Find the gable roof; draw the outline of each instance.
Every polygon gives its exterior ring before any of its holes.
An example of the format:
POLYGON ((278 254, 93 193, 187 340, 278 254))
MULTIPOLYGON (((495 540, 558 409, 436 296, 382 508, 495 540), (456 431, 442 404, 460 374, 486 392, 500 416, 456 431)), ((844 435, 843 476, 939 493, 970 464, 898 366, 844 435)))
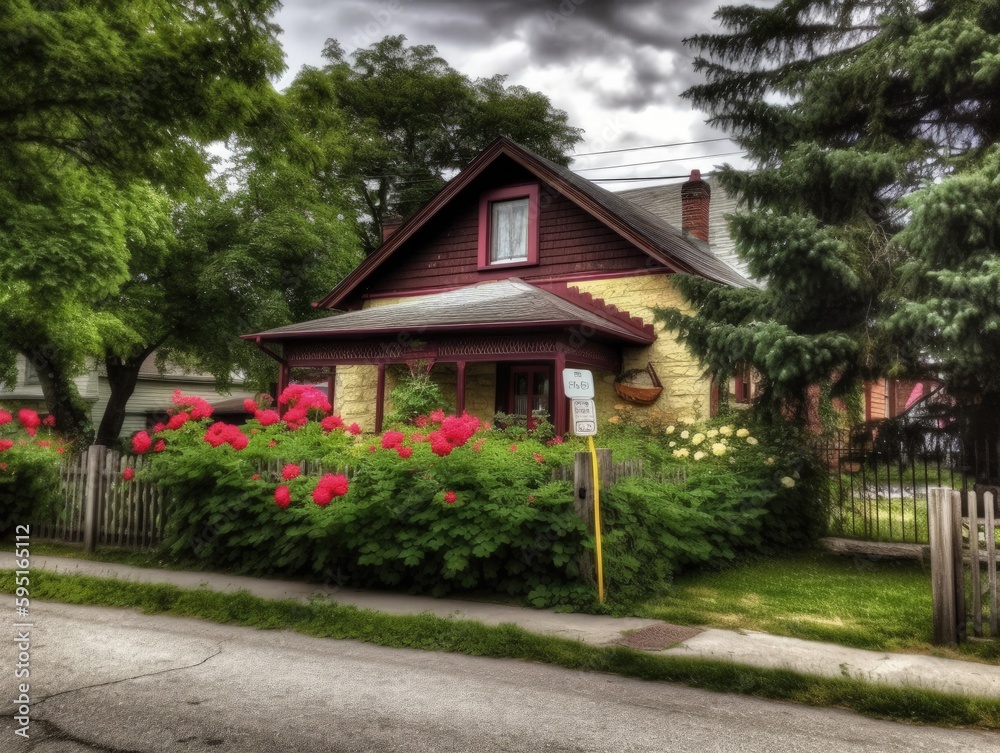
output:
POLYGON ((545 290, 515 278, 485 282, 408 301, 349 312, 281 327, 252 335, 244 335, 243 339, 282 340, 319 336, 361 337, 402 332, 458 332, 473 330, 478 333, 488 329, 499 331, 536 331, 541 327, 559 328, 586 327, 613 340, 641 344, 651 344, 656 338, 654 328, 637 318, 576 291, 545 290))
POLYGON ((597 185, 566 168, 536 154, 505 137, 498 137, 420 209, 404 222, 382 245, 343 280, 324 298, 314 305, 324 308, 334 308, 346 299, 363 281, 400 248, 423 226, 500 156, 506 156, 573 201, 583 209, 672 271, 696 274, 730 286, 745 287, 754 284, 713 254, 707 245, 692 238, 647 210, 597 185))

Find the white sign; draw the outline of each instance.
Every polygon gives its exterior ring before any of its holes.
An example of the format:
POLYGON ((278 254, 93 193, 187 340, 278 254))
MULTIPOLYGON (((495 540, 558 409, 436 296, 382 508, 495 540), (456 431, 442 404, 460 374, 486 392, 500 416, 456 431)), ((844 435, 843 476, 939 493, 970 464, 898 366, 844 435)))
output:
POLYGON ((590 399, 594 397, 594 382, 592 374, 590 370, 568 369, 564 369, 562 373, 564 390, 564 393, 567 398, 583 398, 590 399))
POLYGON ((597 417, 595 404, 593 399, 573 399, 571 402, 571 415, 574 435, 579 436, 594 436, 597 432, 597 417))

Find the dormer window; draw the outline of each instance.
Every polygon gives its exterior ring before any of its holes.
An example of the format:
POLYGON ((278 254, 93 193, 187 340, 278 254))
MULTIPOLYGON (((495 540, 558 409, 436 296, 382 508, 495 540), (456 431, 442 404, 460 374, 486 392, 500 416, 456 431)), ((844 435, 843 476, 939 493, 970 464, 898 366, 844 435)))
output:
POLYGON ((499 189, 485 193, 480 199, 479 228, 479 269, 485 269, 538 264, 538 185, 534 184, 499 189))

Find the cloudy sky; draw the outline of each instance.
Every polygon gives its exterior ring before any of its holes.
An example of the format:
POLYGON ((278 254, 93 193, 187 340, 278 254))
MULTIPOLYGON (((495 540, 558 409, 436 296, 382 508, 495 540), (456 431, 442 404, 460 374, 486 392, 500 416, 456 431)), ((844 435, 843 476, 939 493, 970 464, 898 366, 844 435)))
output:
MULTIPOLYGON (((717 138, 724 135, 706 126, 704 116, 678 95, 698 80, 692 68, 692 54, 682 43, 683 38, 717 29, 712 19, 716 0, 381 0, 286 0, 275 21, 284 29, 282 40, 289 69, 278 85, 283 89, 304 65, 322 65, 321 51, 327 38, 336 38, 348 53, 388 35, 404 34, 410 44, 433 44, 450 65, 471 78, 507 73, 509 84, 520 84, 548 95, 554 105, 568 112, 571 124, 586 130, 578 153, 717 138)), ((697 167, 707 173, 715 163, 743 164, 731 141, 714 141, 706 143, 578 157, 572 167, 588 178, 682 175, 697 167), (617 169, 593 170, 589 167, 663 161, 617 169)), ((612 191, 653 184, 648 182, 601 182, 612 191)))

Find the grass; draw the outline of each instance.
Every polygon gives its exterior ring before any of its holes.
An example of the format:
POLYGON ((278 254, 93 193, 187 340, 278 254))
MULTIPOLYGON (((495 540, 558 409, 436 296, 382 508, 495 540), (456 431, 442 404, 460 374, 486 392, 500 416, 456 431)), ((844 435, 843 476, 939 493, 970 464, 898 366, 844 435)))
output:
POLYGON ((832 505, 830 520, 830 535, 862 538, 868 540, 927 544, 929 535, 927 502, 925 498, 906 497, 889 499, 883 494, 877 499, 870 491, 866 497, 858 496, 852 498, 847 496, 832 505))
POLYGON ((932 645, 931 581, 929 569, 917 563, 815 553, 806 553, 785 558, 750 560, 722 571, 697 573, 678 577, 669 595, 659 600, 647 602, 637 613, 676 624, 751 630, 872 650, 919 653, 1000 663, 1000 642, 969 642, 951 650, 932 645))
MULTIPOLYGON (((36 571, 31 575, 33 599, 137 609, 149 614, 169 614, 264 629, 285 629, 319 637, 357 640, 390 647, 446 651, 477 656, 540 662, 575 670, 609 673, 642 680, 674 682, 713 691, 731 692, 810 705, 849 709, 875 718, 942 725, 1000 729, 1000 700, 960 697, 932 691, 870 684, 858 680, 807 676, 784 670, 755 668, 721 661, 660 656, 621 647, 594 647, 566 639, 535 635, 513 625, 487 626, 474 622, 439 618, 431 615, 401 616, 361 610, 322 599, 306 603, 262 599, 246 592, 222 593, 205 590, 36 571)), ((14 592, 13 571, 0 571, 0 592, 14 592)))
MULTIPOLYGON (((35 540, 31 540, 31 556, 50 556, 67 557, 91 561, 149 568, 203 572, 234 572, 214 567, 209 561, 192 558, 185 558, 174 556, 165 551, 107 547, 100 547, 93 553, 86 552, 81 545, 35 540)), ((14 551, 13 541, 0 541, 0 551, 14 551)))

